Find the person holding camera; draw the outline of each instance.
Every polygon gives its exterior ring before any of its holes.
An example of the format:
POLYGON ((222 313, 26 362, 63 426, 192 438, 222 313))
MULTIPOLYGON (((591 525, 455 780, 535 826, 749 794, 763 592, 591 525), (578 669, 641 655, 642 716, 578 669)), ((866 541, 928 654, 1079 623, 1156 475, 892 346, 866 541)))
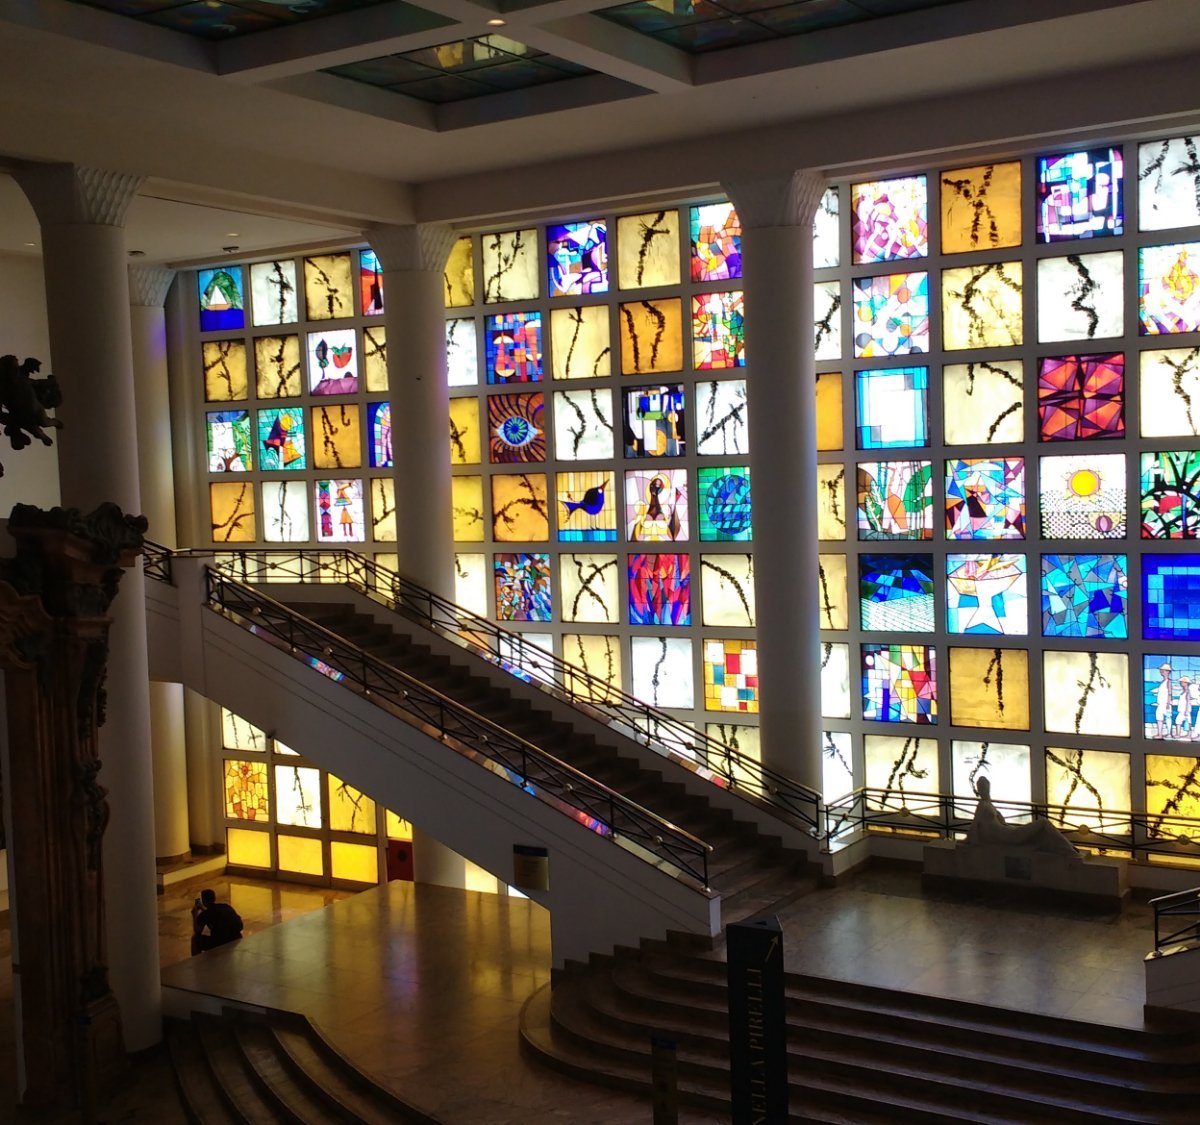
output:
POLYGON ((192 906, 193 932, 190 951, 194 955, 240 939, 242 935, 243 921, 231 905, 217 902, 215 892, 205 888, 192 906))

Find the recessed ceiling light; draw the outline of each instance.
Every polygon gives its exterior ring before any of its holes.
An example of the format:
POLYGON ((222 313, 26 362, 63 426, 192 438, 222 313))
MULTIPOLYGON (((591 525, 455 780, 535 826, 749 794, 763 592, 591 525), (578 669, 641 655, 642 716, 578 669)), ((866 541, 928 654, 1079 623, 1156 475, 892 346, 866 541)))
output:
POLYGON ((488 20, 486 25, 493 27, 499 27, 506 26, 506 19, 496 17, 488 20))
POLYGON ((34 242, 26 241, 28 242, 24 242, 24 247, 35 248, 37 244, 34 242))
POLYGON ((132 249, 128 251, 128 257, 138 257, 145 256, 145 251, 138 249, 132 249))
POLYGON ((239 237, 239 232, 226 232, 226 237, 239 237))

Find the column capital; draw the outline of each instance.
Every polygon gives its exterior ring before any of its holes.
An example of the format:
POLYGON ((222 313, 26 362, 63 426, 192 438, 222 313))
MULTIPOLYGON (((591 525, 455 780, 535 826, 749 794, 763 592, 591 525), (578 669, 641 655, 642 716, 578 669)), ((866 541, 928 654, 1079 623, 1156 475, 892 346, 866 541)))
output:
POLYGON ((827 186, 827 179, 820 173, 811 169, 802 169, 789 174, 751 179, 734 179, 723 181, 723 186, 736 208, 743 228, 810 227, 818 206, 827 186))
POLYGON ((33 207, 42 226, 77 224, 123 227, 129 207, 138 192, 143 180, 141 176, 63 163, 55 164, 27 164, 14 170, 12 174, 33 207))
POLYGON ((130 266, 128 270, 129 276, 130 302, 131 306, 161 308, 164 304, 170 287, 177 271, 164 267, 154 266, 130 266))
POLYGON ((448 224, 424 224, 378 225, 364 231, 364 236, 378 256, 385 271, 442 272, 457 234, 448 224))

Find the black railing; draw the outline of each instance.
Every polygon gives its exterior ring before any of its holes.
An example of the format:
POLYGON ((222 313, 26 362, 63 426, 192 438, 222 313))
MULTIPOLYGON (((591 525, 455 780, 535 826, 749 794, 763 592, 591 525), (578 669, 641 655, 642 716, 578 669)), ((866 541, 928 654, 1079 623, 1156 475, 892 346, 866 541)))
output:
POLYGON ((146 539, 143 544, 142 556, 144 573, 149 578, 170 584, 173 580, 172 567, 173 550, 146 539))
POLYGON ((584 711, 591 717, 698 772, 707 779, 742 796, 751 796, 790 816, 816 835, 821 825, 819 793, 702 733, 680 720, 637 699, 604 680, 526 641, 520 633, 506 630, 353 551, 299 549, 295 551, 179 552, 211 557, 213 565, 241 581, 252 583, 292 582, 344 584, 584 711))
POLYGON ((1160 950, 1169 945, 1190 941, 1200 941, 1200 887, 1155 898, 1149 901, 1154 910, 1155 938, 1155 949, 1160 950), (1177 919, 1187 917, 1195 919, 1168 933, 1164 933, 1163 926, 1178 924, 1168 919, 1177 919))
POLYGON ((708 844, 457 702, 267 596, 259 589, 234 580, 211 566, 206 570, 208 606, 237 624, 295 657, 320 673, 382 706, 522 789, 635 854, 665 863, 708 889, 708 844))

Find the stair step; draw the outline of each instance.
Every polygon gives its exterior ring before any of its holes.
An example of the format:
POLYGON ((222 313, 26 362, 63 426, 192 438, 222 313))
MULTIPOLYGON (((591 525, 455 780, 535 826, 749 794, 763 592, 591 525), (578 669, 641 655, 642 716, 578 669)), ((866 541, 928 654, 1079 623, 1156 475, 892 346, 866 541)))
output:
POLYGON ((233 1113, 216 1085, 214 1076, 207 1063, 195 1029, 190 1023, 180 1020, 167 1020, 166 1024, 169 1054, 185 1114, 193 1125, 238 1125, 241 1119, 233 1113))
POLYGON ((305 1125, 328 1122, 332 1125, 355 1125, 355 1118, 341 1110, 332 1099, 320 1096, 311 1082, 298 1076, 288 1068, 277 1049, 276 1041, 267 1026, 243 1019, 229 1019, 233 1033, 242 1052, 260 1085, 266 1088, 284 1118, 305 1125))
POLYGON ((217 1087, 229 1110, 246 1125, 278 1125, 280 1119, 250 1070, 229 1029, 219 1017, 195 1011, 192 1015, 192 1024, 196 1031, 198 1040, 217 1087))

